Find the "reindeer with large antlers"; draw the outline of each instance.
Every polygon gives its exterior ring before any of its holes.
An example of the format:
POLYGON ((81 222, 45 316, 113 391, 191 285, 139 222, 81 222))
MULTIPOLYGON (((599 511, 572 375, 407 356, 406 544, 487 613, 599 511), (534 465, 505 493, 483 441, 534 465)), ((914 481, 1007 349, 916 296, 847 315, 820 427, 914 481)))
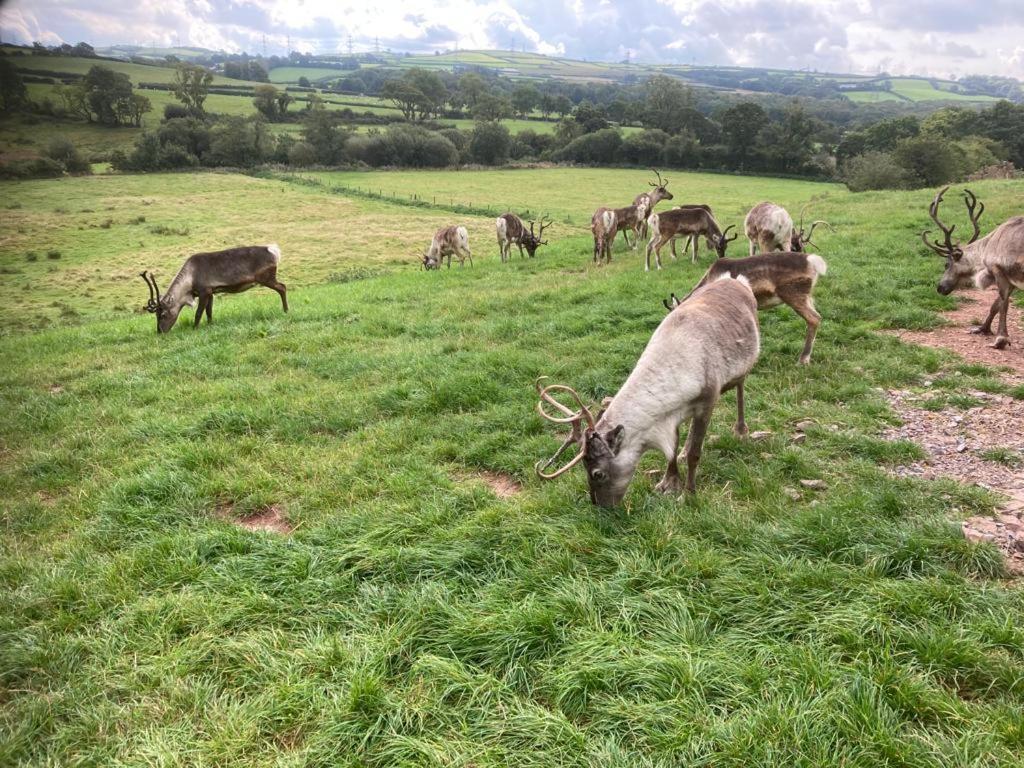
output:
POLYGON ((646 217, 653 213, 655 207, 660 201, 673 199, 673 195, 666 189, 669 182, 668 178, 663 179, 656 168, 649 169, 657 175, 657 182, 649 181, 649 185, 654 188, 651 192, 643 192, 635 197, 633 205, 638 206, 645 203, 645 216, 641 218, 639 229, 640 237, 646 239, 648 235, 648 226, 646 217))
POLYGON ((276 243, 264 246, 245 246, 213 252, 195 254, 187 259, 171 283, 166 293, 161 297, 153 272, 139 273, 149 288, 150 297, 144 309, 157 316, 157 333, 168 332, 174 325, 182 308, 187 305, 194 306, 197 298, 199 303, 195 313, 194 327, 198 327, 205 310, 208 323, 212 322, 212 306, 214 293, 238 293, 249 289, 258 284, 273 289, 280 295, 284 312, 288 311, 286 286, 277 280, 276 275, 281 253, 276 243))
POLYGON ((537 410, 546 420, 571 426, 571 433, 549 460, 536 462, 535 470, 542 479, 556 478, 582 461, 586 469, 592 503, 608 508, 620 504, 642 456, 649 450, 660 450, 669 462, 666 471, 656 490, 676 494, 683 489, 678 467, 679 428, 685 421, 690 423, 684 450, 687 468, 685 490, 694 493, 696 470, 714 407, 723 392, 736 388, 738 413, 735 433, 746 435, 743 392, 744 381, 759 356, 759 333, 756 300, 744 278, 731 279, 727 276, 696 291, 687 302, 668 315, 657 328, 625 384, 595 417, 576 391, 566 385, 536 385, 540 397, 537 410), (573 444, 578 452, 567 464, 552 472, 545 471, 573 444), (579 410, 564 405, 553 396, 556 392, 569 393, 579 410))
POLYGON ((705 238, 709 249, 714 250, 719 258, 724 258, 728 243, 736 239, 738 234, 730 238, 726 236, 733 225, 721 230, 711 214, 703 207, 686 207, 655 213, 647 218, 652 233, 646 249, 645 271, 649 271, 652 250, 655 254, 657 269, 661 269, 660 249, 678 237, 690 236, 692 243, 692 263, 696 262, 700 236, 705 238))
POLYGON ((928 239, 928 231, 922 232, 921 237, 925 245, 946 260, 946 269, 937 287, 939 294, 947 295, 957 288, 976 286, 983 289, 995 286, 998 292, 986 319, 981 325, 971 329, 972 333, 991 335, 991 325, 998 312, 999 316, 998 334, 992 348, 1003 349, 1010 345, 1007 321, 1010 297, 1016 288, 1024 288, 1024 216, 1011 217, 985 237, 980 237, 979 221, 985 207, 970 190, 965 190, 965 203, 973 230, 972 236, 965 245, 952 239, 956 225, 945 226, 937 215, 948 185, 937 193, 929 208, 930 217, 943 234, 943 243, 928 239))
POLYGON ((760 202, 749 211, 744 222, 744 229, 749 242, 749 256, 755 255, 755 246, 758 253, 783 252, 804 252, 807 245, 813 245, 811 238, 816 227, 822 224, 832 229, 828 222, 821 220, 814 221, 806 233, 803 227, 803 216, 806 205, 801 211, 799 228, 795 229, 791 216, 782 206, 769 202, 760 202))
POLYGON ((498 217, 495 222, 501 260, 504 264, 509 258, 512 244, 517 245, 521 258, 523 257, 523 250, 524 246, 532 259, 539 245, 547 245, 547 241, 542 240, 545 228, 551 225, 552 221, 541 220, 539 233, 534 234, 535 221, 530 221, 530 228, 527 233, 523 220, 514 214, 507 213, 498 217))

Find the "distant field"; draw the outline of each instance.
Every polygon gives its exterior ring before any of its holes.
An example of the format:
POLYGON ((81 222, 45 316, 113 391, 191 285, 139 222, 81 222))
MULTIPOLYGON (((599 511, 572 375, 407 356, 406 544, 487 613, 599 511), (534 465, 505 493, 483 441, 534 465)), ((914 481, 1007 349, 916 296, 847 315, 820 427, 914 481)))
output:
MULTIPOLYGON (((128 75, 133 83, 146 82, 170 83, 173 79, 174 67, 144 65, 112 60, 57 56, 42 56, 30 54, 19 56, 13 56, 9 59, 20 69, 29 70, 43 74, 49 72, 64 72, 85 75, 92 66, 100 65, 128 75)), ((214 75, 213 85, 243 85, 254 86, 258 83, 227 78, 219 75, 214 75)))
POLYGON ((300 77, 306 77, 313 82, 323 79, 332 79, 343 77, 351 72, 343 70, 318 67, 292 67, 278 67, 270 70, 269 75, 271 82, 278 83, 297 84, 300 77))
POLYGON ((967 95, 953 92, 945 89, 954 86, 952 82, 942 81, 946 88, 935 88, 930 81, 913 78, 891 78, 892 87, 891 91, 843 91, 844 95, 853 101, 863 103, 872 103, 897 100, 907 100, 915 102, 940 101, 981 102, 993 102, 998 100, 993 97, 980 95, 967 95))

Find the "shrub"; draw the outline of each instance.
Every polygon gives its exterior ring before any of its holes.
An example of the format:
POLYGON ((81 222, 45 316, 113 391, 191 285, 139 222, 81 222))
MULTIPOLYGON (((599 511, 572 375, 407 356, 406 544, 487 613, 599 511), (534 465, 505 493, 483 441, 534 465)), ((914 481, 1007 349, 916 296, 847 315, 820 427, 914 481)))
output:
POLYGON ((0 178, 20 179, 35 178, 50 178, 62 176, 64 172, 64 165, 60 162, 47 157, 38 157, 25 160, 17 160, 4 164, 0 164, 0 178))
POLYGON ((647 167, 660 165, 664 162, 665 146, 669 138, 668 134, 661 130, 654 129, 628 135, 622 142, 619 148, 619 155, 623 163, 647 167))
POLYGON ((622 137, 616 129, 607 128, 581 136, 573 140, 555 154, 555 159, 561 161, 568 161, 593 164, 609 164, 616 161, 619 148, 622 143, 622 137))
POLYGON ((901 189, 910 187, 910 176, 896 161, 891 152, 870 151, 847 160, 843 168, 843 178, 848 188, 854 192, 881 189, 901 189))
POLYGON ((963 173, 964 159, 963 150, 943 139, 927 136, 918 136, 900 141, 894 153, 894 158, 906 173, 913 187, 932 187, 951 182, 961 177, 963 173))
POLYGON ((189 117, 189 112, 187 108, 180 104, 166 104, 164 108, 164 120, 180 119, 189 117))
POLYGON ((305 142, 300 141, 293 144, 287 151, 287 159, 289 164, 302 167, 313 165, 316 161, 316 155, 315 151, 311 145, 305 142))
POLYGON ((351 157, 375 166, 440 167, 457 164, 459 157, 458 149, 447 138, 419 126, 399 124, 391 127, 385 132, 369 136, 367 142, 353 146, 349 153, 351 157))
POLYGON ((46 255, 47 259, 54 260, 58 260, 62 257, 62 253, 59 250, 53 249, 47 251, 46 255))
POLYGON ((504 126, 496 122, 479 122, 474 129, 470 143, 470 156, 476 162, 488 165, 501 165, 507 160, 511 147, 511 139, 508 129, 504 126))
POLYGON ((91 167, 88 159, 81 154, 70 140, 65 137, 59 136, 51 139, 45 152, 46 156, 55 161, 60 162, 68 173, 83 174, 91 173, 91 167))

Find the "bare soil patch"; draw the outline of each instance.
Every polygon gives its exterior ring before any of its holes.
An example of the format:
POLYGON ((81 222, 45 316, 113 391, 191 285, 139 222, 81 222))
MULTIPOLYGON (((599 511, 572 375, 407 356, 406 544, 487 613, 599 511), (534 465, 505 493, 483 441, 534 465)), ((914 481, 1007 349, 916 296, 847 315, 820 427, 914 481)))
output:
POLYGON ((523 489, 522 484, 510 475, 504 473, 482 470, 473 473, 466 476, 466 479, 475 479, 484 482, 498 498, 505 499, 511 498, 520 493, 523 489))
POLYGON ((888 401, 903 423, 884 432, 884 438, 894 440, 910 440, 920 445, 928 455, 922 461, 896 467, 894 472, 901 476, 927 478, 946 477, 991 490, 1008 498, 995 517, 979 516, 962 522, 963 533, 968 539, 991 541, 1003 551, 1009 572, 1024 576, 1024 470, 1020 463, 1024 456, 1024 404, 1009 396, 973 391, 965 393, 984 403, 964 410, 948 407, 938 411, 926 410, 922 406, 932 396, 901 390, 887 392, 888 401))
MULTIPOLYGON (((949 325, 925 331, 898 330, 894 334, 903 341, 929 347, 945 349, 956 353, 970 362, 1010 368, 1011 372, 1004 377, 1015 384, 1024 381, 1024 312, 1011 301, 1007 321, 1012 346, 1003 350, 996 350, 989 346, 994 338, 969 333, 970 327, 981 324, 997 294, 993 291, 972 290, 960 293, 961 302, 956 309, 943 314, 949 325)), ((997 327, 998 317, 992 327, 997 327)))
POLYGON ((282 508, 276 504, 261 507, 239 518, 233 515, 234 505, 229 502, 218 504, 216 511, 218 517, 249 531, 262 531, 285 535, 294 532, 294 526, 284 517, 282 508))

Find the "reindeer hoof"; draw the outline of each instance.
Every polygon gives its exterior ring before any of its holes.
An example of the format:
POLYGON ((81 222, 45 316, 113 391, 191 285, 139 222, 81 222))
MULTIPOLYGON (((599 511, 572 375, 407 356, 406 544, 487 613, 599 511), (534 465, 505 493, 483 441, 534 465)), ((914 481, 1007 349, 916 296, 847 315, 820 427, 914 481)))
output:
POLYGON ((681 494, 683 490, 683 486, 682 483, 678 477, 672 478, 664 478, 656 485, 655 490, 660 493, 668 495, 673 495, 677 496, 681 494))
POLYGON ((987 336, 992 335, 991 329, 980 325, 978 326, 971 327, 968 331, 969 334, 981 335, 985 335, 987 336))
POLYGON ((998 350, 1003 350, 1010 346, 1010 338, 1003 336, 999 336, 992 345, 988 345, 991 347, 998 350))
POLYGON ((747 436, 749 433, 749 428, 744 424, 738 424, 734 426, 734 432, 735 436, 742 438, 747 436))
POLYGON ((801 356, 797 362, 801 365, 809 365, 811 360, 810 361, 810 356, 801 356))

